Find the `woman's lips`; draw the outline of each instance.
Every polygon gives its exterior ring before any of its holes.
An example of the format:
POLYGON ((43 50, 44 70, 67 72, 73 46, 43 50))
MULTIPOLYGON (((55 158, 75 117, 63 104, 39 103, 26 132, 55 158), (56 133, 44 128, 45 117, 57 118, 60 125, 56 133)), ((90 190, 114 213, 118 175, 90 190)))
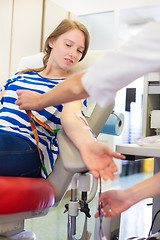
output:
POLYGON ((70 58, 65 58, 65 61, 70 64, 73 64, 73 60, 69 59, 70 58))

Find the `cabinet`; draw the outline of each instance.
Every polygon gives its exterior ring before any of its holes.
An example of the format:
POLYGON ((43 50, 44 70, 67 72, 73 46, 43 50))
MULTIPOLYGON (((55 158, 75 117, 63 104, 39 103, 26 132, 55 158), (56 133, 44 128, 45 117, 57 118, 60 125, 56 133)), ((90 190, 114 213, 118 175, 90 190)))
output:
POLYGON ((156 72, 152 73, 150 73, 145 76, 144 79, 144 84, 143 103, 143 116, 142 131, 142 135, 144 136, 148 136, 155 135, 155 133, 154 129, 151 129, 150 126, 151 117, 150 116, 152 110, 160 110, 160 73, 156 72))

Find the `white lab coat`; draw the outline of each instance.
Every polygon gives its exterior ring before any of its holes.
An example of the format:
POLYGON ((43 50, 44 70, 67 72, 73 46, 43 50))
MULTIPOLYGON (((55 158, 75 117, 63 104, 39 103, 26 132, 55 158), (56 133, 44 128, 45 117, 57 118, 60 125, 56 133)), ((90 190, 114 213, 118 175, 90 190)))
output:
POLYGON ((156 71, 160 71, 160 22, 154 22, 149 24, 138 34, 125 44, 117 51, 111 51, 105 54, 103 58, 96 64, 86 72, 82 79, 82 83, 85 89, 94 100, 102 107, 106 106, 115 99, 117 91, 124 87, 136 79, 143 75, 147 73, 156 71))

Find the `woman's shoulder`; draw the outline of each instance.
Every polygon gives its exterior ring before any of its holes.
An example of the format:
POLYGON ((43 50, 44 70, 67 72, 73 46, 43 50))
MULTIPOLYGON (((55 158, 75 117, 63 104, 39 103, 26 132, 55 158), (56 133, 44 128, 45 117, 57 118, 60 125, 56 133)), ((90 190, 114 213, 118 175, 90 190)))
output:
POLYGON ((38 75, 36 71, 32 71, 29 69, 25 69, 25 70, 15 73, 20 76, 27 75, 38 75))

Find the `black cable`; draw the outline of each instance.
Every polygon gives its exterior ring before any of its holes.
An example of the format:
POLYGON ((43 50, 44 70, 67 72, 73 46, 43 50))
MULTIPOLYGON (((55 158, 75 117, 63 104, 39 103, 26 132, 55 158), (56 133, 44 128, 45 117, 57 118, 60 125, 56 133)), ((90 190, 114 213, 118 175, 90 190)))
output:
POLYGON ((149 232, 148 237, 152 234, 151 233, 155 220, 157 216, 160 212, 160 210, 158 210, 154 217, 152 221, 151 227, 149 232))

